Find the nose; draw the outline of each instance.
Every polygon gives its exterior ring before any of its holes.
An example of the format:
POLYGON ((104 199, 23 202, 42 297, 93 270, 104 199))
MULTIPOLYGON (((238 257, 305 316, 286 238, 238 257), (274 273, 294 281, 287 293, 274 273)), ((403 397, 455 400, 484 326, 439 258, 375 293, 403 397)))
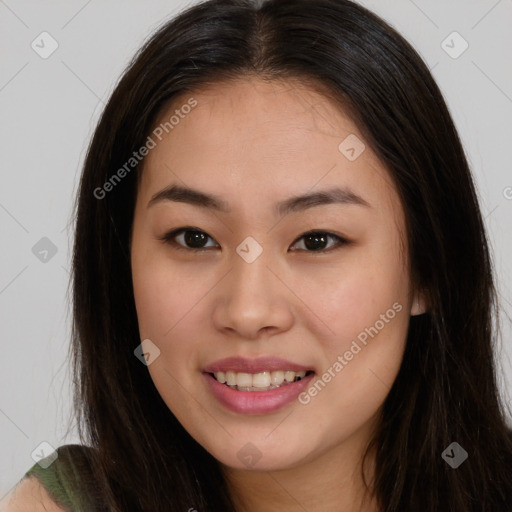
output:
POLYGON ((285 285, 286 279, 278 270, 279 266, 270 256, 270 252, 264 249, 260 256, 254 261, 249 263, 236 253, 233 256, 231 270, 216 288, 215 306, 213 320, 215 327, 234 338, 241 339, 255 340, 266 334, 270 336, 289 329, 292 325, 294 317, 293 294, 285 285))

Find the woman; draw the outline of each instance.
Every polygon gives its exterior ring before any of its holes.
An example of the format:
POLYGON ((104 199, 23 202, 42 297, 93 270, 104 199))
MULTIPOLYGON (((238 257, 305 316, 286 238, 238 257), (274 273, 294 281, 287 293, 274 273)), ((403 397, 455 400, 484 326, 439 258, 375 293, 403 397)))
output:
POLYGON ((29 470, 12 503, 20 503, 36 489, 55 510, 340 511, 506 511, 512 494, 512 441, 497 390, 493 356, 495 292, 487 239, 464 151, 441 94, 425 64, 405 40, 377 16, 348 0, 211 0, 192 7, 161 28, 134 58, 107 104, 89 147, 78 196, 73 269, 76 403, 84 446, 60 446, 57 459, 44 470, 39 463, 29 470))

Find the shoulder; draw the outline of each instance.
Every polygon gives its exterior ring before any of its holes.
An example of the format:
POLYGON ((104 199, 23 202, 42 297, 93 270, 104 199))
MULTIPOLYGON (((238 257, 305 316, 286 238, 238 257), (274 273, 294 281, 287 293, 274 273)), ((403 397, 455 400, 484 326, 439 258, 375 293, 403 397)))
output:
POLYGON ((65 512, 65 510, 56 504, 50 496, 45 488, 34 476, 23 478, 9 494, 0 501, 0 512, 65 512))
POLYGON ((41 459, 27 471, 12 493, 2 500, 0 507, 0 512, 12 512, 37 511, 58 512, 73 510, 93 509, 92 504, 96 497, 97 486, 95 480, 94 461, 95 449, 86 446, 75 444, 69 444, 60 447, 50 455, 41 459))

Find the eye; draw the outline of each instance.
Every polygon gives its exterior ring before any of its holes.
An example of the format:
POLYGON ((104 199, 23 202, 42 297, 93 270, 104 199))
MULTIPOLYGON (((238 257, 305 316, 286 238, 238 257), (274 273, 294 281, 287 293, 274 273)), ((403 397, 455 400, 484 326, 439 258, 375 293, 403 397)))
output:
POLYGON ((181 250, 198 251, 202 251, 208 248, 205 243, 210 236, 203 231, 192 227, 184 227, 173 230, 159 239, 173 246, 177 249, 181 250))
MULTIPOLYGON (((304 250, 308 252, 328 252, 350 243, 349 241, 339 236, 329 232, 323 231, 310 231, 300 236, 294 243, 292 247, 300 240, 304 239, 303 246, 306 248, 301 248, 298 250, 304 250), (336 243, 326 248, 328 244, 329 239, 337 241, 336 243)), ((298 249, 292 249, 293 252, 298 249)))
MULTIPOLYGON (((208 239, 214 240, 208 234, 201 230, 191 227, 183 227, 171 231, 159 239, 179 250, 200 251, 213 247, 218 247, 218 243, 211 246, 205 245, 208 239)), ((304 239, 303 248, 296 249, 292 249, 292 252, 299 250, 309 252, 328 252, 344 245, 349 245, 349 241, 339 236, 329 232, 323 231, 311 231, 305 233, 295 240, 291 247, 297 244, 300 240, 304 239), (333 239, 335 243, 329 247, 328 241, 333 239)))

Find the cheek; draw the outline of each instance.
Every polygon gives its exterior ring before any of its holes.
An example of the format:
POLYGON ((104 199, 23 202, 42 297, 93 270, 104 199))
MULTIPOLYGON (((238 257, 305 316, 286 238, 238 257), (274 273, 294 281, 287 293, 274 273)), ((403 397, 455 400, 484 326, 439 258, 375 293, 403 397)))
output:
POLYGON ((172 327, 173 316, 176 311, 178 304, 175 293, 171 290, 175 290, 176 282, 174 282, 172 288, 168 286, 165 274, 159 271, 158 267, 154 265, 140 265, 135 264, 133 267, 133 280, 134 294, 140 333, 142 337, 149 338, 160 338, 166 331, 172 327))
POLYGON ((187 418, 190 413, 190 398, 184 390, 193 389, 193 377, 197 370, 194 365, 197 358, 195 354, 197 347, 187 341, 195 338, 192 325, 187 321, 193 312, 193 305, 200 300, 200 291, 183 272, 179 273, 168 264, 158 260, 156 256, 140 258, 136 254, 132 259, 133 285, 138 322, 141 339, 149 339, 155 343, 160 351, 159 356, 147 367, 155 386, 168 407, 180 419, 187 418))
POLYGON ((323 443, 322 438, 340 439, 356 431, 377 415, 391 388, 400 368, 406 341, 409 318, 404 305, 397 301, 391 302, 383 298, 381 308, 377 299, 372 308, 364 308, 354 313, 359 315, 358 319, 350 318, 350 311, 338 323, 335 327, 338 336, 329 341, 323 340, 324 365, 321 373, 301 397, 300 401, 311 414, 303 416, 304 428, 316 436, 318 431, 317 443, 323 443), (324 432, 319 432, 316 418, 323 418, 324 432))
POLYGON ((409 324, 408 303, 408 280, 396 261, 392 266, 376 265, 372 271, 353 273, 338 290, 333 291, 334 302, 338 304, 338 317, 333 320, 332 328, 336 335, 324 341, 324 352, 327 356, 325 369, 335 373, 336 377, 332 379, 333 384, 321 399, 327 408, 330 401, 339 405, 338 411, 350 411, 355 422, 365 420, 374 413, 384 400, 392 385, 400 368, 406 341, 409 324))
POLYGON ((149 339, 155 343, 160 351, 160 355, 148 369, 157 388, 164 399, 173 409, 181 402, 180 395, 176 390, 180 385, 187 389, 193 389, 193 377, 197 375, 198 354, 208 315, 202 306, 202 301, 209 290, 215 283, 214 276, 194 268, 187 269, 185 265, 177 265, 171 261, 165 251, 152 249, 146 251, 134 252, 132 258, 133 285, 138 322, 141 339, 149 339))
POLYGON ((345 338, 348 336, 353 338, 376 324, 379 331, 384 330, 388 331, 397 324, 398 317, 402 318, 403 314, 397 316, 397 310, 405 310, 408 290, 406 281, 401 279, 398 274, 394 280, 392 273, 373 275, 368 271, 363 275, 353 274, 348 278, 336 289, 332 291, 330 302, 324 304, 324 308, 330 308, 332 330, 345 338))
POLYGON ((172 332, 175 325, 179 324, 179 329, 183 328, 184 322, 181 321, 205 293, 200 283, 208 284, 203 277, 193 272, 188 272, 186 268, 176 266, 165 257, 165 251, 153 250, 132 252, 132 268, 134 295, 141 336, 158 338, 164 341, 172 332))
POLYGON ((334 279, 321 281, 309 280, 310 285, 316 282, 322 285, 314 285, 309 295, 323 322, 330 330, 319 340, 322 345, 324 374, 319 375, 320 380, 329 382, 323 387, 321 382, 317 387, 322 390, 313 399, 319 399, 314 407, 330 409, 334 403, 338 412, 333 415, 334 424, 349 423, 353 426, 366 420, 375 413, 384 400, 399 370, 405 345, 409 323, 408 307, 409 279, 403 263, 398 256, 398 245, 382 250, 384 243, 368 246, 344 262, 334 274, 334 279), (347 410, 352 419, 346 418, 347 410))
POLYGON ((385 252, 380 245, 375 244, 348 253, 334 265, 319 265, 297 275, 293 287, 298 296, 306 298, 306 304, 312 312, 302 317, 310 322, 308 326, 312 332, 325 333, 320 337, 330 352, 343 350, 350 345, 350 341, 378 322, 378 327, 382 326, 381 314, 385 316, 384 321, 391 319, 382 330, 388 332, 397 327, 397 336, 403 334, 404 328, 402 319, 404 314, 398 315, 392 304, 398 303, 405 312, 409 289, 408 275, 396 252, 388 248, 385 252))

